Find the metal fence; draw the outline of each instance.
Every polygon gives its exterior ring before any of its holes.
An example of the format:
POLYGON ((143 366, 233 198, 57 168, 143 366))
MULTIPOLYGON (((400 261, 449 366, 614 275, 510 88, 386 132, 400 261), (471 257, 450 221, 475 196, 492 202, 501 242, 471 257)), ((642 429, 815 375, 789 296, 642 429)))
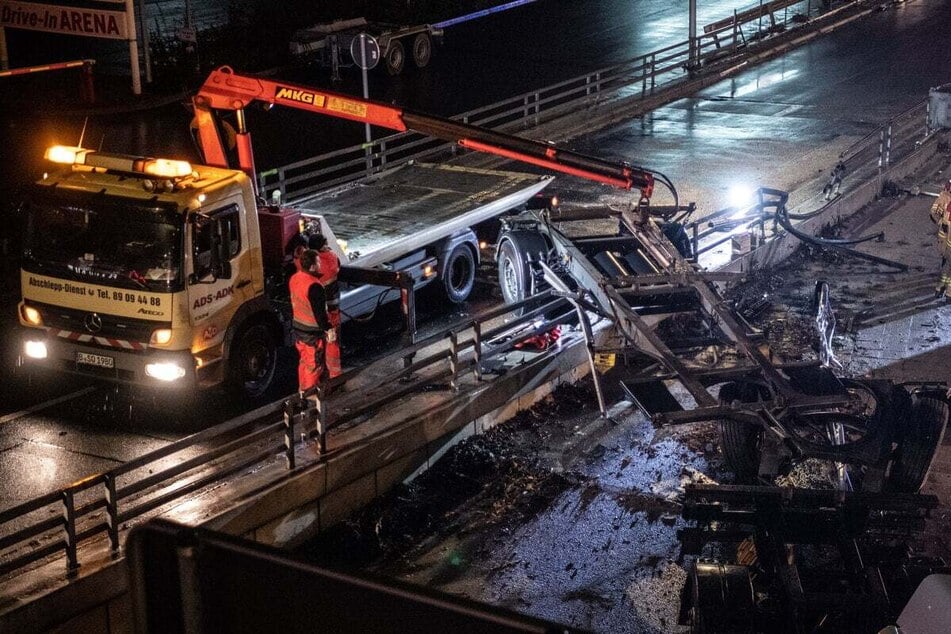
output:
POLYGON ((325 451, 327 430, 362 419, 395 400, 430 386, 446 384, 449 391, 459 391, 461 377, 470 372, 481 381, 484 361, 508 353, 520 343, 564 320, 572 312, 565 301, 545 292, 519 303, 497 308, 456 323, 411 346, 337 378, 332 385, 358 379, 362 374, 402 364, 402 369, 389 373, 383 383, 389 389, 359 406, 335 409, 335 402, 321 389, 316 406, 304 409, 298 406, 314 402, 295 397, 179 440, 108 471, 85 478, 66 487, 0 512, 0 578, 56 555, 65 555, 66 576, 74 576, 80 567, 78 546, 107 538, 109 548, 115 557, 120 551, 119 528, 183 496, 212 485, 242 471, 283 456, 288 469, 296 467, 295 452, 301 432, 314 434, 325 451), (417 354, 429 354, 415 361, 417 354))
MULTIPOLYGON (((839 154, 836 165, 829 165, 826 178, 815 184, 816 192, 805 204, 813 209, 801 209, 789 214, 792 220, 802 220, 818 215, 842 193, 877 176, 885 174, 891 165, 908 156, 920 147, 934 132, 928 125, 929 101, 925 99, 890 119, 849 146, 839 154)), ((759 243, 765 242, 780 230, 772 216, 759 213, 760 205, 753 203, 746 212, 732 208, 719 210, 687 224, 685 228, 692 243, 695 256, 699 257, 732 240, 737 233, 752 232, 759 243)))
MULTIPOLYGON (((509 132, 529 129, 568 113, 616 98, 644 98, 657 90, 688 79, 692 70, 730 58, 751 44, 803 22, 820 8, 819 0, 776 0, 707 26, 698 36, 693 50, 690 40, 685 40, 632 59, 458 115, 454 119, 483 127, 509 132)), ((374 175, 412 160, 429 159, 454 152, 453 144, 412 132, 393 135, 295 162, 259 173, 259 191, 266 197, 279 190, 284 200, 299 199, 333 186, 374 175)))

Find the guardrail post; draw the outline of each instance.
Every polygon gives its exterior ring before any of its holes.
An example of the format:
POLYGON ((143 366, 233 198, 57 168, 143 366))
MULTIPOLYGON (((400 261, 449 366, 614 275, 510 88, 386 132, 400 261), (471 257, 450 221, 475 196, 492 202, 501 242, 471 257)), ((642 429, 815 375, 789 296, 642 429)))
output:
POLYGON ((885 143, 885 165, 886 169, 889 166, 890 162, 891 136, 892 138, 892 126, 890 123, 887 127, 885 143))
POLYGON ((740 35, 736 9, 734 9, 733 22, 733 45, 734 51, 739 43, 739 37, 740 35))
POLYGON ((417 331, 415 304, 415 291, 413 280, 409 280, 409 284, 401 288, 401 296, 402 304, 406 326, 406 335, 410 343, 415 343, 415 339, 417 331))
POLYGON ((656 53, 651 53, 650 72, 650 86, 652 93, 655 87, 656 77, 656 53))
POLYGON ((450 378, 450 387, 453 392, 457 392, 459 389, 458 378, 458 368, 459 364, 458 351, 458 336, 456 331, 450 331, 448 335, 450 343, 450 347, 449 362, 451 375, 450 378))
POLYGON ((67 577, 73 577, 77 575, 80 566, 77 555, 74 494, 72 490, 68 489, 63 491, 64 517, 65 541, 65 547, 67 558, 67 577))
POLYGON ((537 126, 539 125, 540 101, 539 93, 535 91, 534 95, 534 99, 535 103, 534 108, 535 114, 534 121, 534 125, 537 126))
POLYGON ((473 330, 473 351, 475 366, 474 371, 477 381, 481 381, 483 379, 482 368, 482 326, 480 322, 473 322, 472 326, 473 330))
POLYGON ((379 141, 380 149, 380 167, 381 171, 386 169, 387 161, 387 147, 386 140, 384 139, 379 141))
POLYGON ((885 144, 885 129, 880 130, 879 148, 878 169, 881 170, 884 168, 885 144))
POLYGON ((291 400, 289 399, 284 401, 283 408, 283 420, 285 429, 284 438, 284 445, 286 465, 288 470, 294 469, 296 465, 296 461, 294 449, 294 420, 295 416, 294 407, 291 400))
POLYGON ((316 424, 316 433, 318 441, 319 450, 322 455, 326 453, 327 449, 326 439, 327 431, 326 423, 327 419, 326 392, 324 386, 318 386, 316 394, 316 399, 314 411, 314 420, 316 424))
POLYGON ((641 68, 642 76, 642 97, 646 94, 647 90, 648 70, 648 66, 647 57, 643 57, 641 68))
POLYGON ((118 505, 115 477, 112 473, 106 473, 105 478, 107 522, 108 533, 113 557, 118 555, 119 548, 118 505))
POLYGON ((692 235, 693 249, 692 251, 695 259, 699 262, 699 256, 698 252, 699 246, 699 226, 697 222, 692 223, 692 235))
POLYGON ((529 96, 525 96, 523 99, 523 115, 522 119, 523 123, 528 119, 529 107, 529 96))

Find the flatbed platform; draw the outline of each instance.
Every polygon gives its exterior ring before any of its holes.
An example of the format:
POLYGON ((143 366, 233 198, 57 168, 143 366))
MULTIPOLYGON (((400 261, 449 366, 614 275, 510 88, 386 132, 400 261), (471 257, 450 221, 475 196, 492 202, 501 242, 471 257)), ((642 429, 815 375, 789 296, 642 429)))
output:
POLYGON ((349 264, 364 267, 379 266, 442 238, 467 229, 519 206, 551 183, 553 177, 522 173, 420 163, 411 163, 376 178, 353 183, 304 199, 296 204, 305 216, 322 215, 338 239, 346 242, 349 264))

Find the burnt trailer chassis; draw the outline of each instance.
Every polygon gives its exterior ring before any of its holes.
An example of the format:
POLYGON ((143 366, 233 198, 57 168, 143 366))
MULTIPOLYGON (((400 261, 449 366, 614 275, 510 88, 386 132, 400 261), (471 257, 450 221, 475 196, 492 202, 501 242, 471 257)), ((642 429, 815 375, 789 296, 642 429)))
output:
MULTIPOLYGON (((740 482, 771 482, 792 464, 811 458, 832 462, 837 487, 844 490, 917 492, 926 478, 948 420, 948 405, 943 385, 906 386, 878 380, 860 380, 837 376, 829 366, 829 350, 819 356, 826 361, 785 362, 777 358, 764 339, 718 291, 714 282, 737 281, 739 274, 702 272, 696 263, 680 252, 668 236, 677 234, 664 221, 678 211, 634 206, 628 209, 529 210, 505 221, 497 252, 501 292, 507 301, 523 300, 546 283, 574 304, 591 352, 616 352, 625 362, 622 386, 630 398, 657 426, 718 421, 722 451, 740 482), (609 350, 594 348, 588 316, 594 312, 611 321, 622 343, 609 350), (685 338, 668 327, 676 319, 691 319, 699 325, 699 337, 685 338), (698 350, 713 351, 714 363, 699 360, 698 350)), ((785 209, 786 195, 760 197, 758 213, 765 217, 785 209)), ((820 323, 824 343, 830 340, 825 318, 820 323)), ((598 373, 592 372, 599 397, 602 393, 598 373)))
MULTIPOLYGON (((819 352, 816 362, 783 362, 770 349, 764 338, 717 289, 714 283, 736 281, 737 274, 703 273, 691 258, 679 227, 665 221, 681 210, 665 210, 659 218, 643 207, 624 210, 533 210, 506 220, 498 245, 499 283, 506 301, 522 300, 546 284, 573 304, 585 336, 601 413, 607 415, 594 355, 598 352, 618 353, 624 361, 622 389, 656 427, 714 420, 719 424, 721 450, 740 483, 772 484, 780 473, 809 458, 827 462, 835 489, 817 490, 748 485, 687 487, 682 516, 698 525, 680 531, 681 555, 694 556, 682 597, 680 622, 698 632, 867 632, 893 621, 920 581, 930 573, 951 571, 942 560, 911 557, 909 544, 938 500, 917 494, 927 476, 948 422, 947 388, 939 384, 910 386, 837 376, 831 346, 834 323, 826 285, 818 285, 815 297, 819 352), (589 316, 592 312, 611 321, 622 345, 606 349, 596 348, 589 316), (700 336, 685 337, 683 331, 664 326, 685 317, 696 322, 700 336), (699 350, 712 350, 713 362, 703 362, 699 350)), ((785 214, 786 194, 759 199, 760 218, 785 214)))
MULTIPOLYGON (((677 532, 681 543, 681 562, 686 554, 694 559, 682 592, 679 622, 701 633, 791 632, 870 633, 894 623, 925 576, 951 572, 942 559, 914 556, 909 545, 939 501, 933 495, 850 492, 754 486, 695 485, 686 487, 682 515, 687 521, 696 523, 677 532)), ((942 626, 932 619, 932 631, 941 631, 942 626)))

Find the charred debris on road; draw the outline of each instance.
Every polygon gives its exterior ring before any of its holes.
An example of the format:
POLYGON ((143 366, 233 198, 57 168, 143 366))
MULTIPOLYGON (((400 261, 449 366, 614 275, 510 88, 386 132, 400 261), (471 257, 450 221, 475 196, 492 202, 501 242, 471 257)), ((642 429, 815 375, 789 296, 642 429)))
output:
MULTIPOLYGON (((389 575, 413 576, 416 558, 442 540, 474 540, 468 558, 490 557, 493 548, 568 498, 580 514, 604 494, 627 513, 627 521, 668 528, 669 550, 645 554, 629 538, 618 541, 610 552, 651 577, 666 576, 679 555, 692 554, 698 563, 683 577, 686 588, 682 597, 680 622, 705 631, 759 631, 780 623, 789 609, 790 588, 781 583, 776 560, 785 545, 761 539, 762 527, 745 525, 746 538, 719 542, 702 528, 729 524, 724 509, 740 509, 752 491, 735 485, 734 477, 719 455, 715 422, 652 433, 647 425, 639 429, 640 438, 629 445, 613 441, 601 426, 618 424, 598 418, 591 379, 558 389, 553 396, 504 424, 462 442, 420 477, 379 499, 345 523, 321 535, 299 553, 322 564, 362 568, 389 575), (664 478, 659 468, 655 483, 645 482, 623 491, 581 465, 602 461, 606 454, 616 454, 616 476, 638 461, 654 462, 660 444, 675 435, 679 447, 661 458, 674 462, 680 477, 674 491, 655 486, 664 478), (753 593, 710 600, 724 583, 738 583, 753 593), (733 615, 720 621, 711 616, 720 613, 733 615), (678 543, 675 526, 687 542, 678 543), (697 527, 688 528, 680 513, 697 527)), ((806 587, 843 606, 834 610, 813 607, 797 612, 802 622, 847 630, 891 622, 921 576, 942 568, 951 551, 949 542, 936 538, 949 526, 947 503, 932 496, 907 495, 900 500, 876 493, 847 496, 837 494, 829 465, 809 459, 775 480, 781 505, 764 504, 763 522, 795 522, 823 510, 826 529, 789 529, 785 537, 792 542, 809 538, 819 545, 799 548, 791 565, 802 578, 792 595, 806 587), (866 621, 847 623, 855 609, 840 592, 849 587, 868 608, 866 621), (841 551, 844 526, 846 539, 853 551, 841 551), (884 531, 877 517, 894 518, 884 531), (881 579, 867 576, 876 569, 887 572, 881 579), (810 489, 816 493, 800 495, 798 489, 810 489)), ((816 273, 846 269, 850 280, 833 300, 841 330, 847 336, 864 321, 876 319, 869 298, 881 284, 901 285, 901 278, 925 279, 930 273, 919 265, 898 276, 886 267, 813 246, 804 246, 782 266, 753 274, 725 294, 737 311, 763 333, 771 348, 791 361, 813 356, 819 340, 814 321, 816 273)), ((582 598, 584 613, 634 608, 629 597, 584 586, 562 594, 565 604, 582 598)), ((663 326, 688 338, 697 326, 688 319, 671 321, 663 326)), ((578 551, 576 560, 564 564, 564 571, 572 581, 589 554, 578 551)), ((512 590, 516 606, 537 613, 546 609, 512 590)), ((831 228, 825 237, 833 237, 863 222, 861 214, 844 226, 831 228)), ((519 558, 492 565, 494 570, 510 565, 530 566, 519 558)), ((646 631, 664 631, 661 621, 647 619, 646 631)), ((616 513, 603 519, 614 529, 623 529, 616 513)), ((843 337, 834 338, 834 347, 841 350, 843 337)))

